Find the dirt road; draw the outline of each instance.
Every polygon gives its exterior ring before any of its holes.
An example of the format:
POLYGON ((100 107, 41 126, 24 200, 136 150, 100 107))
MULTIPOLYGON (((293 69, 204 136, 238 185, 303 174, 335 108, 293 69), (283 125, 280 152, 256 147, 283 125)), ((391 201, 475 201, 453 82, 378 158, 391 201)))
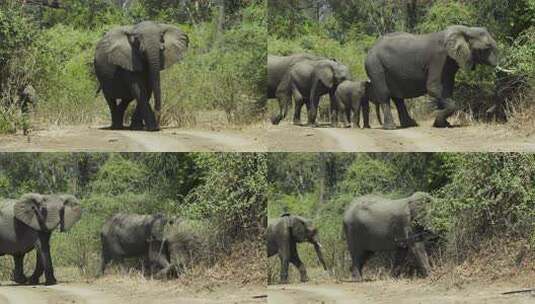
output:
POLYGON ((370 303, 377 304, 412 304, 416 303, 453 304, 522 304, 535 303, 535 294, 526 293, 513 295, 501 295, 501 293, 515 288, 514 286, 500 285, 473 284, 462 289, 448 289, 421 281, 402 281, 381 281, 358 283, 321 284, 306 284, 276 285, 268 287, 268 304, 291 304, 320 303, 324 304, 339 303, 366 304, 370 303))
POLYGON ((95 126, 88 127, 81 126, 35 131, 29 138, 21 135, 0 136, 0 151, 26 151, 30 152, 43 151, 85 151, 174 152, 205 151, 244 152, 262 151, 279 152, 460 152, 506 151, 523 152, 535 151, 535 134, 529 136, 517 134, 505 126, 495 125, 481 125, 444 129, 438 129, 430 127, 431 122, 424 122, 418 127, 388 131, 380 129, 348 129, 324 127, 313 128, 297 126, 284 122, 276 127, 268 123, 240 129, 187 129, 169 128, 159 132, 119 131, 106 130, 95 126))
POLYGON ((168 288, 153 288, 149 290, 141 287, 133 289, 119 284, 96 285, 84 284, 63 283, 53 286, 15 286, 4 283, 0 288, 0 304, 113 304, 120 303, 139 304, 143 303, 182 304, 203 304, 266 303, 265 292, 262 288, 237 288, 221 287, 217 289, 193 295, 189 292, 182 292, 168 288))

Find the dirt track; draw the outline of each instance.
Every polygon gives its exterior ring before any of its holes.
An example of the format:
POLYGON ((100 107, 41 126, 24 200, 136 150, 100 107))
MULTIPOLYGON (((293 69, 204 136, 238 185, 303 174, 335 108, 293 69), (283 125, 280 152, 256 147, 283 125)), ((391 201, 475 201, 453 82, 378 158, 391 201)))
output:
POLYGON ((283 152, 435 152, 493 152, 498 151, 531 152, 535 151, 535 135, 528 136, 515 134, 507 126, 493 125, 481 125, 444 129, 438 129, 430 127, 431 122, 422 122, 420 127, 387 131, 382 129, 348 129, 324 127, 313 128, 296 126, 284 122, 278 126, 273 126, 267 123, 243 129, 225 129, 213 130, 168 128, 159 132, 125 131, 106 130, 98 127, 87 127, 79 126, 37 131, 32 134, 30 138, 20 135, 0 136, 0 151, 85 151, 178 152, 201 151, 246 152, 258 151, 283 152))
POLYGON ((366 304, 370 303, 379 304, 412 304, 416 303, 453 304, 514 304, 535 303, 535 294, 526 293, 513 295, 501 295, 501 293, 516 288, 511 286, 499 285, 490 286, 485 284, 473 285, 460 289, 448 289, 432 285, 423 281, 381 281, 358 283, 320 284, 306 284, 276 285, 268 287, 269 304, 289 304, 320 303, 324 304, 339 303, 366 304))
POLYGON ((179 294, 170 291, 164 288, 160 290, 153 288, 150 290, 128 288, 116 284, 98 285, 63 283, 53 286, 35 286, 37 287, 6 285, 4 283, 0 288, 0 304, 80 304, 106 304, 127 303, 132 304, 159 303, 190 304, 204 303, 208 304, 215 303, 221 304, 240 303, 266 303, 266 298, 260 296, 265 295, 265 290, 259 287, 255 288, 225 288, 221 287, 214 291, 200 293, 195 295, 179 294))

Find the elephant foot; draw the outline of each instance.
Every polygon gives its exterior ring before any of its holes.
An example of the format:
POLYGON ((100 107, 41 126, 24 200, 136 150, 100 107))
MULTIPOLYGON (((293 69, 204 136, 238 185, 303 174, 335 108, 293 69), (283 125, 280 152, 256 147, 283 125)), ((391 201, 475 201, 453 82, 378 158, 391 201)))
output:
POLYGON ((307 127, 315 128, 319 126, 318 123, 315 122, 311 123, 310 122, 305 125, 307 127))
POLYGON ((150 127, 152 128, 147 127, 146 130, 146 131, 151 132, 155 132, 160 131, 160 128, 158 127, 150 127))
POLYGON ((37 277, 32 277, 34 276, 30 277, 27 283, 29 285, 38 285, 39 283, 39 278, 37 277))
POLYGON ((301 277, 300 281, 303 283, 310 281, 309 280, 309 278, 307 277, 301 277))
POLYGON ((19 284, 25 284, 28 280, 28 278, 26 276, 22 275, 16 275, 15 277, 14 275, 13 281, 19 284))
POLYGON ((302 124, 300 120, 294 119, 293 121, 293 125, 300 126, 302 126, 302 124))
POLYGON ((367 129, 371 129, 371 126, 368 124, 363 126, 365 127, 363 128, 367 129))
POLYGON ((388 124, 386 122, 383 126, 383 129, 388 130, 394 130, 396 129, 396 125, 392 123, 388 124))
POLYGON ((279 283, 280 284, 288 284, 288 282, 289 284, 288 279, 281 279, 279 283))
POLYGON ((278 125, 280 122, 282 118, 278 116, 273 116, 271 119, 272 124, 274 125, 278 125))
POLYGON ((143 128, 145 127, 141 124, 142 125, 135 124, 131 124, 129 128, 131 130, 135 130, 137 131, 145 129, 143 128))
POLYGON ((404 128, 413 127, 417 127, 418 125, 418 124, 415 120, 411 119, 407 121, 406 120, 403 124, 402 122, 402 127, 404 128))
POLYGON ((57 284, 57 280, 54 278, 53 278, 49 280, 48 279, 45 281, 45 285, 49 286, 51 285, 55 285, 57 284))
POLYGON ((450 123, 448 121, 444 120, 435 120, 433 127, 438 128, 450 128, 452 127, 450 123))
POLYGON ((113 125, 109 128, 112 130, 123 130, 124 128, 124 126, 120 125, 113 125))

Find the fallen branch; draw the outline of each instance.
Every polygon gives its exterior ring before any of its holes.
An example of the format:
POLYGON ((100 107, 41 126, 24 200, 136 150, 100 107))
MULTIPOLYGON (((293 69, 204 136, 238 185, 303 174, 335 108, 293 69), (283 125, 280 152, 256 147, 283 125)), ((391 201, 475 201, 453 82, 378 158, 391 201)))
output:
POLYGON ((506 295, 520 293, 535 292, 535 288, 531 289, 527 289, 519 290, 510 291, 502 293, 502 295, 506 295))

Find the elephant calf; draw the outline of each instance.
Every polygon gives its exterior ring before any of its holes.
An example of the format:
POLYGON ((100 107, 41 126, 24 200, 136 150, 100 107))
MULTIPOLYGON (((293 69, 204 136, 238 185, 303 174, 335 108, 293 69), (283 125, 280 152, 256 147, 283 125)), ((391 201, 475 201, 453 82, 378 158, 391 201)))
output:
MULTIPOLYGON (((342 113, 344 120, 345 126, 349 126, 352 120, 353 124, 353 127, 360 127, 360 113, 362 110, 363 116, 363 128, 370 128, 369 119, 369 103, 370 99, 369 96, 371 83, 368 81, 352 81, 346 80, 338 86, 335 92, 335 98, 338 111, 335 115, 335 119, 334 123, 338 124, 338 117, 339 113, 342 113)), ((375 103, 376 107, 376 112, 379 123, 381 123, 380 111, 380 107, 378 103, 375 103)))
POLYGON ((164 232, 166 225, 172 225, 173 221, 160 214, 154 215, 124 214, 120 213, 113 216, 103 225, 101 232, 101 241, 102 245, 100 274, 103 274, 108 263, 112 261, 121 261, 125 258, 136 257, 143 257, 146 264, 150 265, 152 269, 155 265, 162 269, 169 269, 170 265, 170 259, 168 253, 162 248, 165 243, 164 232))
POLYGON ((321 250, 321 246, 318 239, 318 231, 311 221, 302 217, 292 215, 285 213, 280 218, 269 221, 267 232, 267 245, 268 257, 278 254, 281 264, 280 283, 284 284, 288 282, 288 268, 290 263, 297 267, 300 273, 300 278, 302 282, 308 281, 306 269, 299 257, 297 250, 297 243, 308 242, 313 244, 319 260, 325 270, 327 269, 321 250))
POLYGON ((430 272, 430 266, 424 244, 429 232, 423 229, 422 218, 425 214, 426 202, 431 198, 427 193, 417 192, 411 196, 403 199, 393 200, 374 195, 368 195, 355 199, 345 212, 343 222, 343 229, 352 261, 351 268, 353 281, 362 281, 362 268, 372 254, 379 251, 396 251, 394 270, 394 276, 399 276, 401 268, 401 264, 409 251, 414 255, 424 275, 427 276, 430 272))

